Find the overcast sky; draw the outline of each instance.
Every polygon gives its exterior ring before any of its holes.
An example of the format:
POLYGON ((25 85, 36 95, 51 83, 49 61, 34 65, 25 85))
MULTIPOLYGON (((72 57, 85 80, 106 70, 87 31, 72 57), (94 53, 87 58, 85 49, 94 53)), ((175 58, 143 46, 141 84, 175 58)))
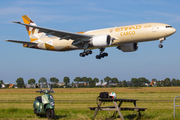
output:
POLYGON ((24 78, 25 83, 32 78, 36 79, 37 82, 40 77, 45 77, 48 79, 52 77, 57 77, 61 82, 66 75, 72 80, 76 77, 87 77, 103 79, 107 76, 112 77, 116 77, 120 80, 129 80, 133 77, 137 78, 141 77, 145 77, 151 81, 154 77, 158 80, 164 79, 168 77, 171 79, 173 78, 180 79, 180 75, 179 71, 180 65, 180 42, 179 38, 180 20, 180 1, 158 0, 90 0, 52 0, 54 1, 46 0, 33 0, 29 1, 21 0, 6 0, 0 2, 0 74, 0 78, 6 83, 15 83, 16 79, 20 77, 24 78), (40 50, 25 48, 20 44, 5 42, 4 40, 9 39, 27 41, 29 41, 29 37, 24 26, 12 23, 11 21, 23 21, 21 15, 27 15, 38 25, 44 27, 66 31, 73 32, 83 31, 106 28, 110 27, 152 22, 165 23, 173 26, 177 31, 175 34, 167 38, 163 43, 164 47, 162 49, 158 48, 159 43, 158 39, 157 41, 139 43, 139 47, 137 51, 134 52, 124 53, 114 47, 104 50, 110 55, 100 60, 95 59, 95 55, 99 54, 99 50, 93 50, 93 54, 83 58, 78 56, 81 50, 66 52, 56 52, 40 50))

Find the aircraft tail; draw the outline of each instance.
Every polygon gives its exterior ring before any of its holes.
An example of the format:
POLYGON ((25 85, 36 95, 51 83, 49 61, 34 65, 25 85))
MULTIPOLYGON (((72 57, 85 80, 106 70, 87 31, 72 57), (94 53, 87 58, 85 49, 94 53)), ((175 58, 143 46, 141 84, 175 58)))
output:
MULTIPOLYGON (((37 43, 39 39, 44 37, 47 35, 43 32, 39 31, 40 30, 32 27, 26 26, 27 31, 30 38, 31 42, 36 42, 37 40, 37 43)), ((23 15, 22 18, 25 24, 29 24, 32 25, 37 26, 27 15, 23 15)))

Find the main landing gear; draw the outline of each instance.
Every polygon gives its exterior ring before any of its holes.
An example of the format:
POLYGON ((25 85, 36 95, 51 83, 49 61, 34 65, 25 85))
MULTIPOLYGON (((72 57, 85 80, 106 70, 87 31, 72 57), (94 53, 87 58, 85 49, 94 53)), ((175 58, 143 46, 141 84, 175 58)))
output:
MULTIPOLYGON (((100 54, 98 55, 96 55, 96 59, 100 59, 108 56, 108 53, 102 52, 106 49, 105 48, 101 48, 100 50, 100 54)), ((92 51, 90 50, 83 50, 85 51, 79 54, 81 56, 79 57, 84 57, 90 54, 92 54, 92 51)))
POLYGON ((108 53, 101 53, 100 55, 96 55, 96 59, 100 59, 108 56, 108 53))
POLYGON ((100 54, 98 55, 96 55, 96 59, 100 59, 108 56, 108 53, 104 53, 102 52, 106 49, 105 48, 101 48, 100 50, 100 54))
POLYGON ((93 53, 92 52, 91 50, 84 50, 84 52, 79 54, 81 58, 82 57, 86 57, 85 56, 93 53))

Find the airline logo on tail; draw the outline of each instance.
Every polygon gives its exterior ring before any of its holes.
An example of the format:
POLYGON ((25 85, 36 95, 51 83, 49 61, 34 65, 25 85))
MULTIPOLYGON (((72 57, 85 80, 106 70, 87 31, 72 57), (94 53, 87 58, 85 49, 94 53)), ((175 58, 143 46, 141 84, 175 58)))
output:
MULTIPOLYGON (((41 32, 37 29, 32 27, 26 26, 27 31, 30 38, 31 42, 37 41, 38 43, 37 39, 38 40, 43 37, 45 37, 46 34, 42 32, 41 32)), ((37 26, 27 15, 23 15, 22 17, 25 24, 28 24, 32 25, 37 26)))
MULTIPOLYGON (((54 49, 52 40, 47 41, 47 42, 42 40, 42 38, 48 38, 44 32, 39 31, 39 29, 25 25, 29 36, 30 38, 30 42, 34 42, 39 44, 35 47, 37 48, 49 50, 55 50, 55 47, 54 49)), ((30 19, 27 15, 23 15, 22 17, 24 22, 24 24, 32 25, 34 26, 38 26, 33 22, 34 21, 30 19)), ((25 44, 24 47, 27 47, 27 44, 25 44)))

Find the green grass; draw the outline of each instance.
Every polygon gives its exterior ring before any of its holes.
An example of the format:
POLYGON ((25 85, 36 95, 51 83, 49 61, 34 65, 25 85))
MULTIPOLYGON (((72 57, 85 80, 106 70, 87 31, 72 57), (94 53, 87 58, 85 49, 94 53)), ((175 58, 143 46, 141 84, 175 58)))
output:
MULTIPOLYGON (((60 103, 56 103, 55 110, 57 120, 58 119, 66 120, 75 119, 85 119, 83 120, 91 119, 94 113, 94 111, 91 111, 86 107, 95 106, 96 104, 92 102, 58 102, 60 103)), ((140 107, 142 107, 143 106, 149 108, 144 112, 142 112, 142 120, 149 119, 160 120, 167 119, 165 120, 173 119, 173 111, 172 102, 139 102, 136 104, 140 107)), ((7 108, 1 108, 0 111, 0 115, 1 119, 47 119, 45 118, 40 118, 34 115, 32 105, 32 103, 3 103, 4 105, 3 107, 7 106, 7 108)), ((97 116, 96 119, 103 119, 108 118, 114 113, 111 111, 100 111, 97 116)), ((122 111, 122 113, 125 119, 135 119, 137 114, 135 111, 131 111, 125 112, 127 111, 122 111)), ((180 110, 179 108, 176 109, 177 117, 176 115, 177 120, 180 118, 180 114, 179 116, 178 114, 180 110)), ((133 106, 132 104, 128 103, 122 105, 125 106, 129 106, 129 107, 133 106)), ((108 106, 113 104, 108 103, 110 104, 104 104, 108 106)))
MULTIPOLYGON (((131 89, 127 88, 94 88, 66 89, 55 89, 56 94, 53 94, 55 101, 55 109, 56 119, 63 120, 69 120, 73 119, 78 120, 80 119, 85 120, 91 119, 95 111, 90 111, 87 107, 96 107, 96 97, 100 94, 98 93, 106 91, 110 92, 115 91, 117 94, 117 98, 125 98, 140 99, 137 102, 138 107, 143 107, 148 109, 142 112, 142 120, 148 120, 146 119, 157 120, 174 120, 173 111, 173 103, 174 97, 178 96, 180 88, 178 87, 166 87, 165 89, 161 87, 157 88, 150 88, 131 89)), ((34 92, 38 89, 0 89, 0 119, 5 120, 28 120, 35 119, 33 120, 39 119, 41 120, 46 119, 45 117, 41 118, 36 116, 33 111, 33 104, 34 98, 40 95, 40 94, 34 92)), ((99 111, 96 117, 97 120, 103 120, 112 116, 113 112, 111 111, 99 111)), ((137 112, 133 111, 122 111, 124 118, 128 120, 137 118, 137 112)), ((180 107, 176 107, 176 120, 180 120, 180 107)), ((133 107, 133 103, 123 103, 122 106, 127 107, 133 107)), ((105 106, 110 106, 114 104, 110 103, 105 103, 104 107, 105 106)), ((176 104, 180 104, 180 98, 178 98, 176 104)), ((120 119, 119 115, 116 119, 120 119)))

